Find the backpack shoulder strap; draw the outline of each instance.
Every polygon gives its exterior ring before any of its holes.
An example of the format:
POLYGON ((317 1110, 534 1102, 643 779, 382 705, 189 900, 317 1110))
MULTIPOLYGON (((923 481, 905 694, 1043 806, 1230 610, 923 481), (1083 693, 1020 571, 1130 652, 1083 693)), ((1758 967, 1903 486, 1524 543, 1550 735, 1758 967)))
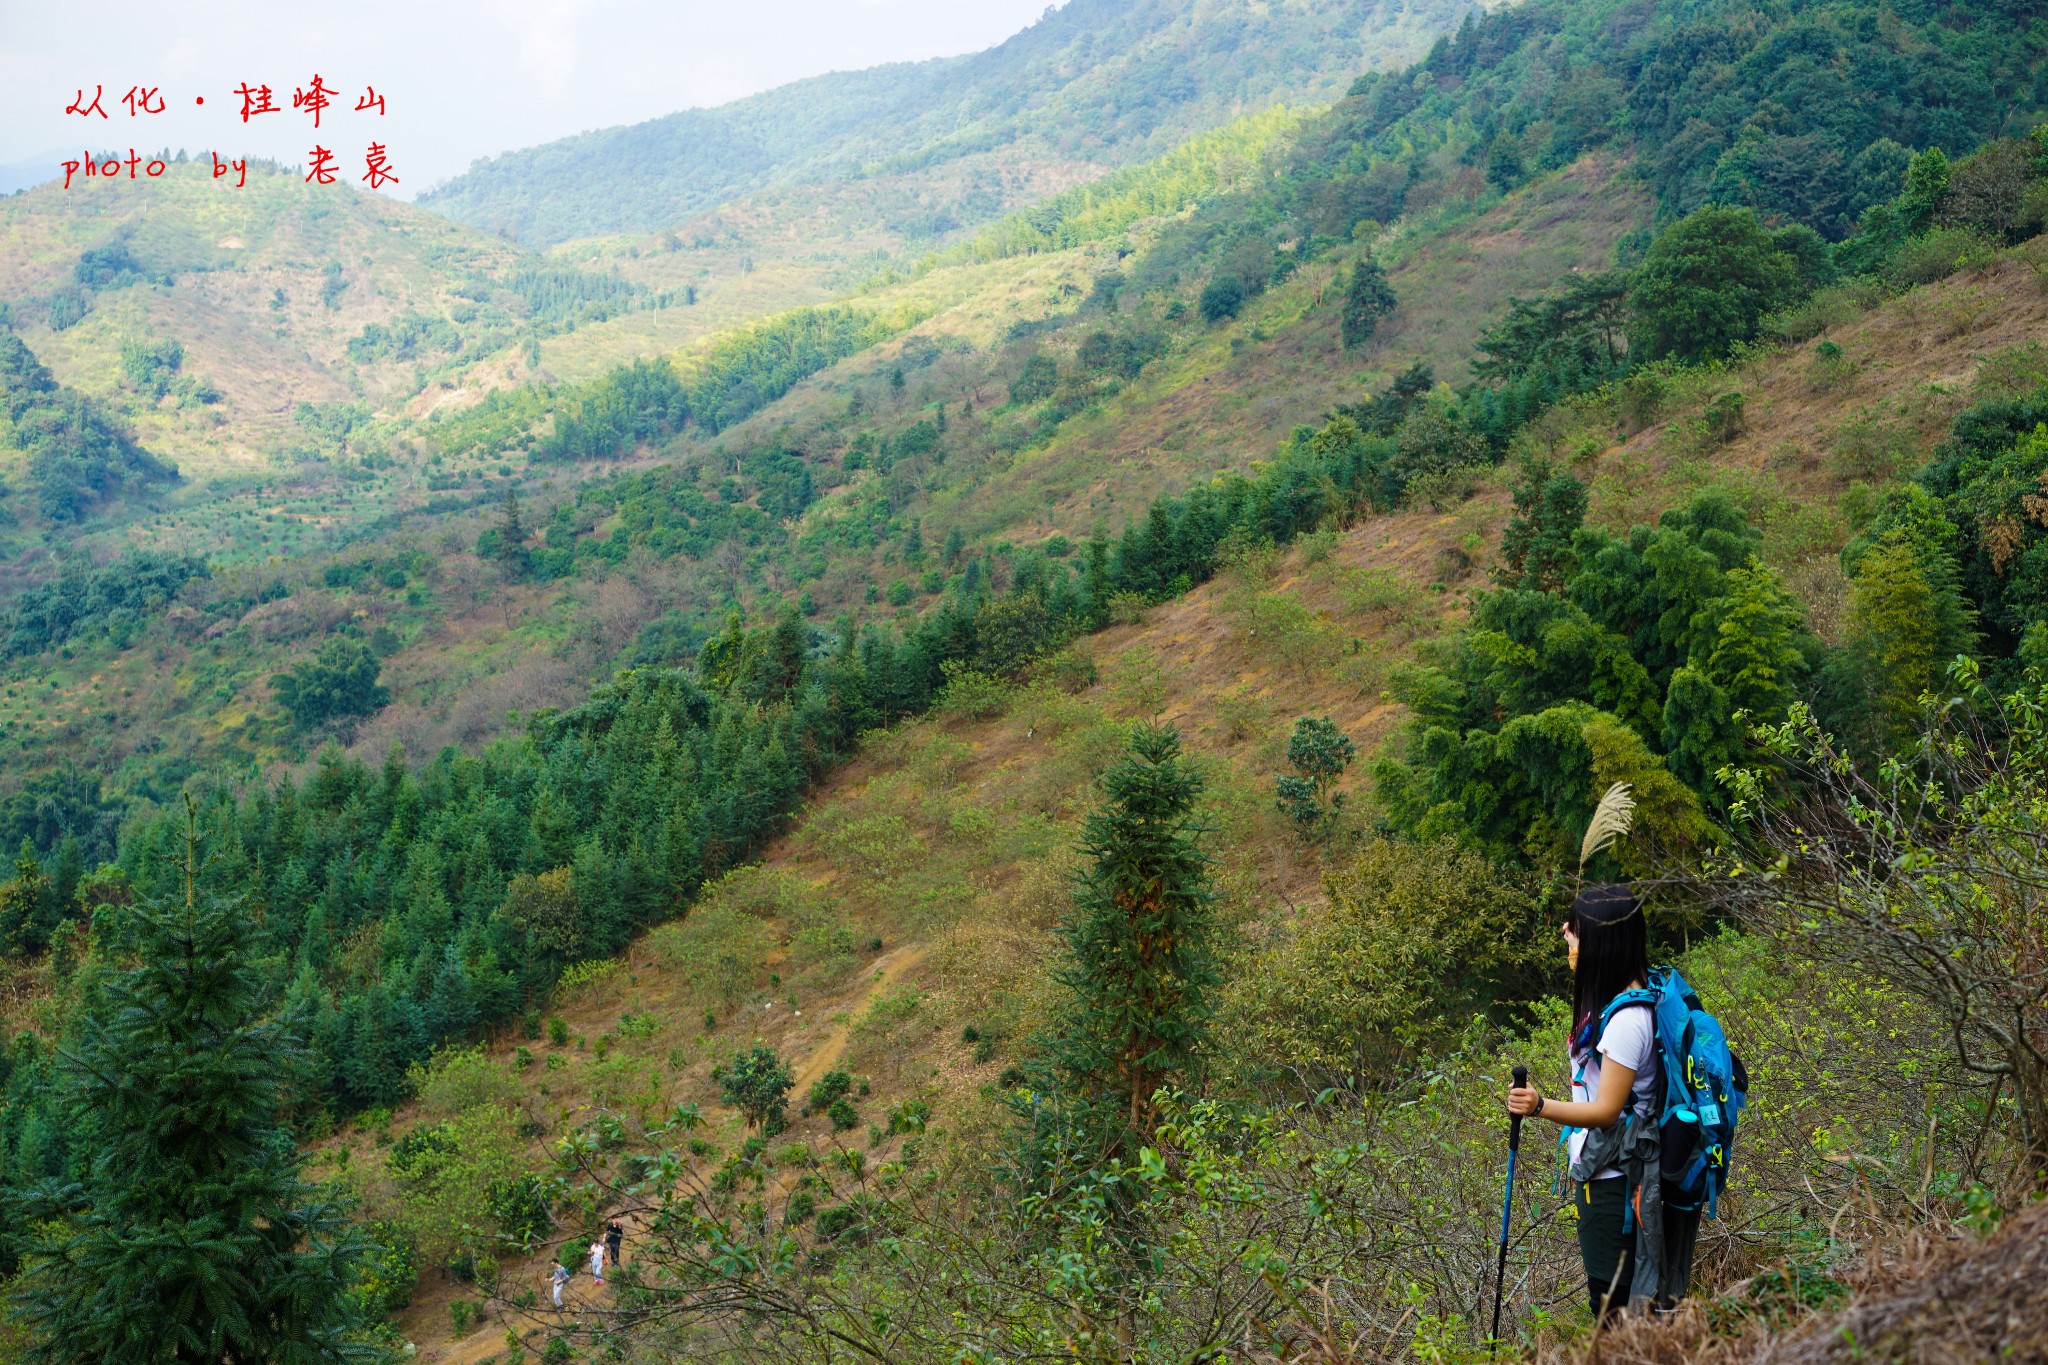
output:
POLYGON ((1653 988, 1631 988, 1616 995, 1603 1011, 1591 1045, 1596 1050, 1607 1025, 1614 1015, 1624 1008, 1641 1005, 1654 1009, 1659 999, 1659 993, 1653 988))

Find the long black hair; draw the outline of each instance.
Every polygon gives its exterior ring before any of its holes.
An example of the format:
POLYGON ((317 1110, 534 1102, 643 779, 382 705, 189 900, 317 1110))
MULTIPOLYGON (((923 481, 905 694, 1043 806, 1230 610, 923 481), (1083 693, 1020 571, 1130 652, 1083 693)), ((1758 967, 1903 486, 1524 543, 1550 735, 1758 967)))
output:
POLYGON ((1569 923, 1580 944, 1575 974, 1571 1046, 1575 1053, 1589 1048, 1601 1014, 1616 996, 1648 976, 1647 938, 1641 902, 1630 887, 1614 882, 1590 886, 1581 891, 1572 904, 1569 923))

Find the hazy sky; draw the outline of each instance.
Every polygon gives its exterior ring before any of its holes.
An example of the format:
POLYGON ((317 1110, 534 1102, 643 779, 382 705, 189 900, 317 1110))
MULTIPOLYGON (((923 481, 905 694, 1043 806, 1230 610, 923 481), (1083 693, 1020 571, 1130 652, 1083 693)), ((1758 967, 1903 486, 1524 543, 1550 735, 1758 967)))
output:
POLYGON ((1047 0, 328 0, 68 0, 0 0, 0 165, 79 158, 83 148, 205 148, 302 164, 316 140, 353 179, 361 175, 367 142, 382 142, 406 197, 494 153, 583 131, 732 99, 819 72, 973 51, 993 45, 1039 17, 1047 0), (315 134, 309 115, 292 107, 293 90, 310 85, 316 72, 339 95, 315 134), (280 111, 242 122, 237 86, 270 85, 280 111), (165 112, 133 116, 121 100, 136 86, 159 88, 165 112), (89 101, 98 85, 107 119, 66 115, 81 87, 89 101), (353 110, 368 85, 386 100, 382 118, 353 110))

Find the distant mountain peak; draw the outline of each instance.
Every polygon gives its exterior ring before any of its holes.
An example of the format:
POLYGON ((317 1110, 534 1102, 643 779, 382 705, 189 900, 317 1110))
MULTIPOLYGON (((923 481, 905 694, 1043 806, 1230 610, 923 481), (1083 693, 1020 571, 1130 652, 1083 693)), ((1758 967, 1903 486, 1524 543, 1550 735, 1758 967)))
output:
POLYGON ((689 109, 634 125, 609 128, 491 158, 420 196, 420 203, 459 221, 535 246, 586 236, 651 231, 773 185, 874 171, 936 180, 941 169, 978 157, 993 166, 1064 164, 1079 178, 1157 154, 1189 136, 1271 103, 1335 99, 1361 71, 1413 61, 1482 4, 1475 0, 1070 0, 995 47, 971 54, 815 76, 711 109, 689 109))

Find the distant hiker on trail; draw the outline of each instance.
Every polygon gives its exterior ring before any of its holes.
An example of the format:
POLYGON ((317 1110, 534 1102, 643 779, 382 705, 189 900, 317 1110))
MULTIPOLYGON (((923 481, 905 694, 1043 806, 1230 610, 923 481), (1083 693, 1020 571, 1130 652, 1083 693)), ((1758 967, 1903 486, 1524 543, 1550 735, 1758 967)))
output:
POLYGON ((606 1246, 602 1240, 596 1240, 590 1245, 589 1256, 593 1278, 596 1284, 600 1285, 604 1284, 604 1269, 606 1254, 606 1246))
POLYGON ((573 1274, 564 1263, 566 1258, 558 1256, 544 1282, 551 1288, 553 1306, 558 1310, 563 1307, 563 1293, 573 1274))
POLYGON ((1649 969, 1643 903, 1630 887, 1612 883, 1587 886, 1575 899, 1563 931, 1574 979, 1572 1020, 1567 1049, 1572 1072, 1571 1100, 1547 1100, 1532 1084, 1509 1090, 1509 1113, 1546 1119, 1564 1126, 1580 1248, 1595 1324, 1605 1326, 1622 1307, 1668 1309, 1686 1294, 1700 1217, 1712 1211, 1725 1178, 1736 1116, 1746 1100, 1747 1079, 1714 1020, 1675 969, 1649 969))
POLYGON ((622 1250, 624 1234, 624 1228, 618 1220, 614 1219, 607 1224, 604 1236, 609 1262, 615 1267, 622 1264, 622 1250))

